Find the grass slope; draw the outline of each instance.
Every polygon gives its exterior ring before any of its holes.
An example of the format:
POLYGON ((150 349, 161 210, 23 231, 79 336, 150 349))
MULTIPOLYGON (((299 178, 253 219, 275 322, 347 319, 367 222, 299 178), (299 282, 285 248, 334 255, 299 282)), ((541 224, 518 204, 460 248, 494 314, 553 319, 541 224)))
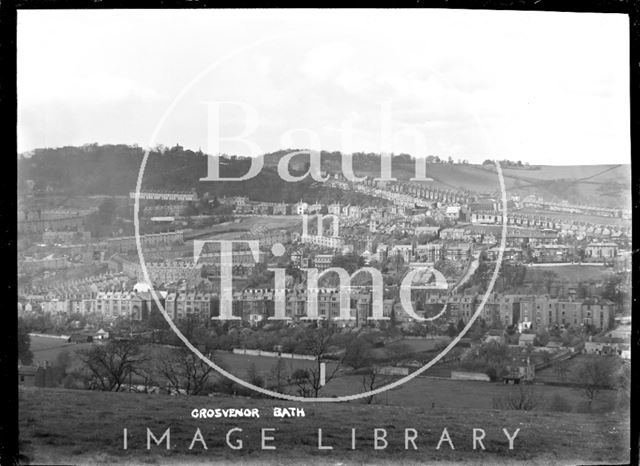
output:
POLYGON ((20 388, 20 429, 21 451, 33 462, 51 464, 193 464, 210 463, 273 464, 399 464, 420 464, 437 462, 487 464, 560 464, 618 463, 628 462, 629 444, 628 418, 617 414, 599 415, 459 409, 371 406, 358 403, 340 404, 304 404, 306 418, 277 419, 272 416, 271 406, 292 406, 296 403, 240 398, 205 398, 27 388, 20 388), (261 419, 220 419, 198 420, 190 418, 191 409, 202 408, 260 408, 261 419), (146 449, 146 430, 148 426, 158 438, 170 426, 172 449, 152 445, 151 451, 146 449), (260 450, 260 428, 274 428, 276 451, 260 450), (227 429, 240 427, 244 432, 233 434, 245 441, 243 450, 232 450, 225 445, 227 429), (389 444, 385 450, 373 450, 373 428, 386 428, 389 444), (486 430, 485 451, 472 449, 472 431, 474 427, 486 430), (404 428, 414 428, 419 432, 416 441, 417 451, 404 449, 404 428), (444 443, 440 451, 435 448, 446 426, 456 450, 444 443), (335 446, 332 451, 317 450, 317 428, 323 428, 323 443, 335 446), (199 443, 189 452, 189 446, 199 426, 209 450, 199 443), (514 450, 510 451, 503 427, 511 433, 520 428, 514 450), (350 450, 351 428, 356 428, 357 449, 350 450), (128 450, 122 450, 123 428, 128 428, 128 450))

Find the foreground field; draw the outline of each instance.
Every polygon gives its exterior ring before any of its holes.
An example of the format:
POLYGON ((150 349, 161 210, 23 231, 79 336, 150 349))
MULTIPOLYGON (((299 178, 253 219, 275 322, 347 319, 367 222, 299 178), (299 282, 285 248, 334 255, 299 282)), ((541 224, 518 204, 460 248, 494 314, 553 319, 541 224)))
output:
MULTIPOLYGON (((398 405, 417 408, 434 406, 443 408, 476 409, 492 409, 494 398, 500 398, 506 396, 514 390, 514 386, 480 381, 466 381, 425 377, 418 377, 405 384, 376 396, 375 402, 391 406, 398 405)), ((577 412, 585 410, 585 401, 580 390, 573 387, 536 384, 532 387, 537 404, 534 410, 543 411, 551 409, 555 399, 562 398, 567 410, 577 412)), ((320 394, 324 396, 344 395, 363 392, 362 378, 357 376, 344 376, 332 380, 320 394)), ((592 405, 593 412, 609 412, 614 409, 617 393, 612 390, 602 390, 592 405)))
POLYGON ((283 419, 274 418, 272 408, 296 405, 288 402, 241 398, 173 397, 158 395, 22 388, 19 393, 19 407, 21 451, 30 461, 41 464, 191 464, 240 462, 244 464, 399 464, 420 464, 437 462, 487 464, 613 464, 629 462, 629 443, 628 418, 617 413, 601 415, 460 409, 370 406, 358 403, 342 404, 303 404, 306 417, 283 419), (193 408, 258 408, 260 419, 243 418, 193 419, 190 414, 193 408), (151 450, 146 450, 146 431, 148 427, 158 439, 170 427, 171 449, 151 444, 151 450), (386 428, 388 445, 385 449, 373 450, 374 428, 386 428), (487 450, 473 449, 472 428, 482 429, 487 433, 483 443, 487 450), (243 449, 232 450, 225 441, 226 432, 235 426, 243 430, 232 433, 232 440, 243 439, 243 449), (267 444, 277 446, 275 451, 261 449, 261 428, 273 428, 267 435, 275 438, 267 444), (405 429, 417 430, 416 449, 405 449, 405 429), (445 427, 456 450, 445 441, 438 451, 436 447, 445 427), (334 450, 318 450, 318 427, 323 431, 323 445, 332 445, 334 450), (189 449, 197 428, 201 429, 207 449, 198 441, 189 449), (503 428, 511 435, 520 428, 511 451, 503 428), (356 450, 351 450, 351 428, 356 428, 356 450), (128 434, 128 449, 123 450, 123 431, 126 427, 128 434))
MULTIPOLYGON (((449 379, 450 370, 439 370, 437 366, 425 373, 430 377, 418 377, 399 387, 376 396, 374 403, 388 405, 400 405, 408 407, 430 407, 484 409, 491 409, 495 398, 508 394, 514 388, 499 383, 453 380, 449 379)), ((214 358, 232 373, 246 381, 251 367, 266 380, 268 380, 279 358, 235 354, 225 351, 216 351, 214 358)), ((565 402, 567 411, 579 412, 584 410, 585 400, 580 390, 572 387, 536 384, 534 388, 537 402, 536 410, 548 410, 559 397, 565 402)), ((74 352, 91 344, 67 344, 64 340, 42 337, 32 337, 32 348, 34 348, 34 359, 42 360, 43 353, 50 362, 55 361, 59 353, 64 350, 69 351, 75 368, 80 367, 81 363, 74 352)), ((362 384, 362 376, 353 375, 341 370, 327 384, 321 391, 321 396, 342 396, 366 391, 362 384)), ((602 390, 594 401, 591 408, 595 412, 611 412, 617 403, 617 392, 612 390, 602 390)), ((284 363, 283 370, 285 375, 291 375, 296 369, 310 369, 315 367, 315 361, 283 359, 284 363)), ((431 349, 438 340, 414 340, 406 339, 401 342, 412 346, 415 351, 431 349)), ((547 368, 539 374, 538 381, 557 382, 561 381, 553 368, 547 368)), ((154 360, 160 360, 170 349, 158 346, 149 348, 152 352, 154 360)), ((396 380, 394 376, 378 379, 378 386, 385 385, 396 380)), ((327 362, 327 374, 333 374, 336 367, 335 363, 327 362)), ((132 380, 141 385, 144 381, 135 375, 132 380)), ((296 394, 297 387, 289 386, 288 393, 296 394)), ((567 380, 572 380, 571 367, 566 376, 567 380)), ((575 367, 577 362, 584 358, 580 356, 570 366, 575 367)), ((217 375, 211 379, 219 379, 217 375)))

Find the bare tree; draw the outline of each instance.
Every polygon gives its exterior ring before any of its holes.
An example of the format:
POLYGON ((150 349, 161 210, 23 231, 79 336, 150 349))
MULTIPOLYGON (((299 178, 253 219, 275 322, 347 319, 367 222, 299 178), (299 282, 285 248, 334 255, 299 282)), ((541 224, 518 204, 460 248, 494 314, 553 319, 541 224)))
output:
MULTIPOLYGON (((343 362, 347 365, 351 366, 361 377, 361 382, 362 386, 365 391, 371 391, 376 389, 389 383, 394 377, 388 374, 384 369, 385 365, 392 364, 401 359, 410 353, 410 349, 405 345, 397 345, 387 348, 383 356, 376 356, 373 344, 367 337, 359 337, 354 340, 351 345, 347 348, 343 362)), ((366 403, 371 404, 374 399, 373 395, 366 398, 366 403)))
POLYGON ((114 340, 104 345, 98 345, 82 350, 77 353, 84 363, 90 374, 90 386, 106 391, 119 391, 131 375, 141 368, 148 358, 143 352, 139 344, 131 340, 114 340))
POLYGON ((554 371, 559 380, 564 383, 567 381, 567 375, 569 371, 568 365, 566 361, 561 361, 556 364, 554 368, 554 371))
POLYGON ((575 382, 580 385, 580 390, 587 400, 589 408, 591 408, 592 403, 597 397, 600 391, 604 389, 610 388, 613 382, 612 378, 613 370, 610 357, 592 357, 581 365, 577 372, 575 382))
POLYGON ((170 355, 158 362, 156 368, 159 374, 166 379, 174 390, 183 390, 190 395, 199 395, 204 393, 210 377, 214 371, 210 366, 187 348, 183 347, 172 351, 170 355))
POLYGON ((289 376, 283 359, 278 358, 276 362, 272 368, 269 375, 269 380, 272 387, 276 392, 282 393, 285 389, 289 381, 289 376))
POLYGON ((317 328, 308 328, 303 336, 305 343, 305 352, 315 357, 311 368, 294 370, 290 381, 298 387, 298 393, 302 396, 309 396, 318 397, 320 390, 335 377, 341 368, 345 357, 348 353, 351 345, 356 341, 361 330, 350 334, 339 334, 333 325, 319 322, 317 328), (321 365, 332 361, 333 370, 325 372, 324 385, 321 376, 321 365), (339 350, 344 346, 344 351, 339 350), (337 354, 342 354, 341 358, 337 354))
POLYGON ((621 365, 615 376, 615 380, 614 384, 618 392, 620 402, 623 406, 627 407, 630 400, 631 394, 631 369, 629 361, 622 361, 621 365))
POLYGON ((533 410, 542 403, 542 396, 538 393, 532 385, 518 384, 516 389, 515 387, 505 395, 497 396, 493 398, 493 409, 522 410, 526 411, 533 410))

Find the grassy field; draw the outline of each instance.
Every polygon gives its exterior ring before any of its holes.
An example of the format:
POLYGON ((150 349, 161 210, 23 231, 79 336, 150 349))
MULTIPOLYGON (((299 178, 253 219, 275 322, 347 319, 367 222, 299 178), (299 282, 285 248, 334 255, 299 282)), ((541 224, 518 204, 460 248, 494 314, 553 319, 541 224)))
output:
POLYGON ((64 339, 36 336, 30 336, 31 345, 30 347, 33 354, 33 360, 34 364, 47 362, 53 364, 61 352, 67 350, 71 355, 77 350, 90 347, 92 343, 82 343, 78 344, 74 343, 69 343, 64 339))
MULTIPOLYGON (((600 359, 604 356, 589 354, 580 354, 560 364, 568 370, 564 375, 564 380, 574 380, 578 379, 578 372, 583 364, 593 359, 600 359)), ((562 378, 557 370, 558 363, 536 372, 536 380, 543 382, 563 382, 562 378)), ((612 370, 620 370, 621 359, 617 358, 610 358, 608 361, 612 370)))
POLYGON ((43 464, 227 464, 232 462, 243 464, 418 464, 441 462, 461 464, 583 464, 628 462, 629 442, 628 418, 618 413, 606 415, 502 411, 461 408, 431 408, 368 406, 360 403, 336 404, 298 404, 271 400, 225 397, 173 397, 158 395, 22 388, 19 393, 19 424, 21 451, 31 462, 43 464), (260 419, 243 418, 194 419, 189 415, 194 408, 258 408, 260 419), (171 449, 151 444, 151 450, 146 450, 146 431, 148 427, 158 439, 167 428, 171 429, 171 449), (305 410, 305 417, 284 419, 273 418, 272 411, 273 407, 298 406, 305 410), (388 447, 380 450, 373 449, 373 432, 375 428, 386 428, 388 447), (232 434, 232 440, 242 438, 242 450, 231 450, 224 441, 227 431, 235 426, 243 430, 232 434), (261 428, 273 428, 271 445, 277 446, 275 451, 261 450, 261 428), (483 442, 486 450, 473 450, 472 428, 484 429, 486 436, 483 442), (416 448, 405 449, 405 429, 415 429, 418 435, 415 441, 416 448), (456 450, 445 441, 438 451, 436 446, 445 427, 456 450), (201 430, 207 449, 199 442, 189 451, 197 427, 201 430), (323 444, 333 446, 333 450, 318 451, 318 428, 322 428, 323 444), (502 429, 507 429, 511 435, 520 428, 512 451, 502 429), (351 449, 351 428, 356 428, 356 450, 351 449), (123 449, 123 428, 128 432, 128 450, 123 449))
MULTIPOLYGON (((508 393, 512 387, 497 383, 451 380, 440 378, 449 376, 450 370, 441 371, 437 365, 433 370, 429 370, 426 375, 432 375, 437 377, 418 377, 399 387, 376 397, 375 403, 420 407, 431 406, 434 402, 437 407, 481 409, 492 409, 494 397, 508 393)), ((278 359, 272 357, 240 355, 224 351, 217 351, 214 356, 228 371, 245 380, 252 364, 263 378, 268 379, 278 359)), ((570 387, 550 385, 536 385, 535 389, 539 404, 536 409, 545 410, 556 395, 565 399, 573 411, 581 411, 584 402, 579 391, 570 387)), ((327 384, 321 391, 321 396, 336 396, 364 392, 361 376, 348 375, 348 367, 346 372, 341 370, 327 384)), ((55 362, 58 353, 64 350, 72 351, 89 346, 89 344, 67 344, 62 340, 38 337, 32 337, 32 348, 42 348, 34 351, 34 359, 45 357, 50 362, 55 362)), ((593 411, 612 411, 616 398, 616 393, 612 391, 603 391, 594 402, 593 411)), ((296 369, 315 367, 315 361, 283 359, 285 364, 284 369, 290 376, 296 369)), ((421 340, 405 339, 398 343, 408 344, 414 351, 427 351, 432 349, 437 340, 421 340)), ((548 368, 537 375, 541 381, 559 382, 553 368, 548 368)), ((152 347, 154 359, 159 360, 170 348, 152 347)), ((335 367, 334 363, 327 362, 327 374, 333 374, 335 367)), ((76 367, 80 364, 78 358, 72 358, 76 367)), ((133 380, 137 383, 142 383, 136 375, 133 380)), ((387 378, 386 384, 392 382, 395 378, 387 378)), ((574 361, 581 361, 584 356, 578 356, 574 361)), ((295 388, 291 387, 289 391, 294 395, 295 388)))
POLYGON ((386 345, 389 347, 400 344, 408 346, 412 351, 418 352, 431 351, 435 349, 438 345, 447 344, 451 341, 447 336, 441 336, 443 337, 438 337, 426 339, 422 338, 416 339, 405 338, 396 342, 386 345))
MULTIPOLYGON (((242 378, 246 378, 246 375, 251 365, 254 365, 258 373, 264 376, 268 375, 277 362, 277 358, 264 356, 251 356, 231 353, 224 351, 217 351, 214 356, 222 362, 227 369, 234 374, 242 378)), ((316 366, 314 361, 294 359, 283 358, 285 365, 285 369, 291 373, 298 369, 311 368, 316 366)), ((327 363, 327 373, 331 372, 336 366, 332 363, 327 363)))
MULTIPOLYGON (((465 381, 425 377, 418 377, 398 387, 376 396, 375 403, 419 408, 433 406, 446 408, 477 409, 492 409, 494 398, 507 395, 513 390, 515 386, 496 383, 473 381, 465 381)), ((554 397, 559 396, 566 400, 572 411, 584 411, 584 400, 580 391, 571 387, 535 384, 533 388, 538 404, 535 411, 548 411, 554 397)), ((360 376, 344 376, 332 380, 321 392, 322 396, 344 395, 363 392, 360 376)), ((616 400, 617 392, 609 390, 601 392, 593 404, 593 411, 603 412, 612 410, 616 400)))

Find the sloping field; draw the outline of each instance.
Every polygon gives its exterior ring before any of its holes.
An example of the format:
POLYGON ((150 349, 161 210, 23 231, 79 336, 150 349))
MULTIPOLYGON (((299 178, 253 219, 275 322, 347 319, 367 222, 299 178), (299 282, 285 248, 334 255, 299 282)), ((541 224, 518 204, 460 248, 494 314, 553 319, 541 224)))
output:
MULTIPOLYGON (((573 203, 587 203, 612 207, 625 206, 629 204, 630 194, 630 165, 621 165, 540 166, 536 169, 522 169, 502 168, 505 185, 508 192, 518 192, 524 195, 533 194, 541 195, 546 199, 567 200, 573 203)), ((434 180, 425 184, 444 189, 465 189, 479 193, 492 193, 500 190, 497 174, 494 166, 447 164, 427 164, 426 175, 434 180)), ((393 167, 393 176, 405 180, 414 176, 415 168, 413 163, 394 160, 393 167)), ((379 161, 368 161, 355 167, 355 174, 378 177, 380 173, 379 161)), ((340 171, 340 165, 334 162, 325 165, 332 171, 340 171)))
POLYGON ((525 180, 546 180, 562 178, 573 179, 589 179, 584 181, 592 181, 601 182, 611 180, 619 180, 630 179, 630 165, 588 165, 562 166, 558 166, 542 166, 538 169, 530 170, 526 170, 506 168, 502 169, 504 175, 510 177, 519 178, 525 180))
POLYGON ((33 354, 33 360, 34 364, 43 363, 47 361, 51 364, 55 363, 60 353, 66 350, 72 358, 75 351, 90 347, 92 343, 70 343, 63 339, 39 336, 30 336, 30 348, 33 354))
POLYGON ((353 403, 343 404, 299 404, 281 401, 225 397, 174 397, 159 395, 24 388, 20 390, 19 421, 21 452, 34 464, 230 464, 402 464, 420 464, 442 462, 461 464, 609 464, 629 461, 629 418, 619 413, 602 415, 438 408, 410 408, 353 403), (246 408, 259 410, 260 418, 193 419, 190 413, 195 408, 246 408), (306 417, 280 419, 273 416, 273 407, 302 406, 306 417), (387 448, 376 450, 372 447, 375 428, 387 430, 387 448), (147 451, 147 427, 158 440, 170 428, 170 450, 151 441, 147 451), (487 449, 473 449, 473 428, 483 429, 486 435, 482 445, 487 449), (226 434, 232 428, 243 429, 229 434, 232 443, 242 440, 242 449, 234 450, 227 445, 226 434), (405 429, 416 429, 415 450, 410 442, 405 449, 405 429), (277 447, 273 450, 261 449, 261 428, 275 429, 265 433, 267 445, 277 447), (330 450, 318 450, 318 428, 322 428, 322 444, 334 447, 330 450), (455 449, 446 441, 436 449, 445 427, 455 449), (511 435, 519 428, 511 451, 503 428, 511 435), (188 449, 199 427, 206 447, 198 440, 188 449), (351 429, 356 429, 356 448, 351 450, 351 429), (127 428, 127 449, 123 449, 123 431, 127 428))
POLYGON ((541 195, 546 199, 565 199, 573 203, 601 205, 609 207, 617 207, 630 208, 630 200, 631 178, 630 165, 580 165, 578 166, 543 166, 535 170, 503 169, 507 189, 511 188, 526 194, 534 194, 541 195))

